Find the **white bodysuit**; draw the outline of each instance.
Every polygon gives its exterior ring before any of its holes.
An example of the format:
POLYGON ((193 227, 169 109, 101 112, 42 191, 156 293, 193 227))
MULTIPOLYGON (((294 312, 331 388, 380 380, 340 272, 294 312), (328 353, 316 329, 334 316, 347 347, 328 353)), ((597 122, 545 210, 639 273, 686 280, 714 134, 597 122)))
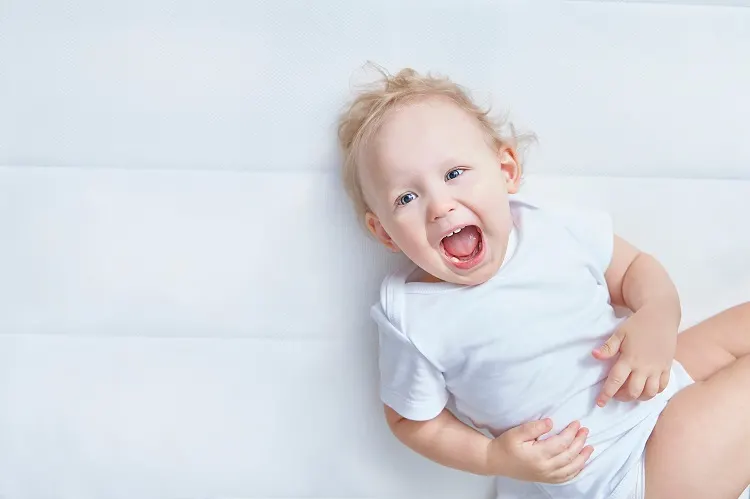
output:
POLYGON ((647 439, 670 397, 693 381, 675 360, 668 388, 648 402, 621 402, 613 399, 602 409, 595 402, 614 361, 599 361, 590 352, 605 342, 622 322, 613 309, 604 275, 612 256, 614 235, 610 218, 602 213, 546 210, 512 198, 511 211, 514 222, 506 258, 496 276, 478 286, 466 286, 449 283, 412 282, 411 277, 422 271, 413 265, 391 274, 382 283, 380 301, 371 308, 379 329, 380 349, 381 399, 406 419, 427 420, 438 416, 452 397, 456 410, 476 426, 496 436, 506 430, 532 420, 550 417, 555 427, 546 437, 556 434, 575 419, 591 430, 586 442, 595 449, 583 472, 567 483, 551 485, 497 478, 498 497, 518 497, 598 499, 627 497, 633 492, 647 439))

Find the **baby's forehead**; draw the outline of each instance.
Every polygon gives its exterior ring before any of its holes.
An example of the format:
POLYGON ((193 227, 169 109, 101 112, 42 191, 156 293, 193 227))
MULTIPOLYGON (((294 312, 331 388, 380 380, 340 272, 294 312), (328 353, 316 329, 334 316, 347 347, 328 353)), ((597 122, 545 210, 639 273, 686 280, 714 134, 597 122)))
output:
POLYGON ((437 95, 423 96, 403 103, 387 111, 383 116, 379 130, 395 127, 401 127, 416 126, 422 124, 434 124, 449 123, 457 129, 464 127, 476 128, 478 124, 477 119, 448 97, 437 95))
POLYGON ((379 129, 372 135, 368 148, 368 156, 380 165, 399 169, 424 162, 443 162, 453 156, 466 154, 482 145, 486 145, 486 134, 476 118, 446 98, 432 98, 410 103, 389 111, 384 117, 379 129))

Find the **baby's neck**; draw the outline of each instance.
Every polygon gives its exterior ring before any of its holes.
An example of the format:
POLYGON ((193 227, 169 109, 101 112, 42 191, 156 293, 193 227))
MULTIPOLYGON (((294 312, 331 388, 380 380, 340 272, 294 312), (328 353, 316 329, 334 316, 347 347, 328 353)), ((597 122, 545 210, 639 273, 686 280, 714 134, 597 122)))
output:
POLYGON ((418 268, 408 277, 407 282, 432 283, 437 283, 444 281, 426 272, 422 269, 418 268))

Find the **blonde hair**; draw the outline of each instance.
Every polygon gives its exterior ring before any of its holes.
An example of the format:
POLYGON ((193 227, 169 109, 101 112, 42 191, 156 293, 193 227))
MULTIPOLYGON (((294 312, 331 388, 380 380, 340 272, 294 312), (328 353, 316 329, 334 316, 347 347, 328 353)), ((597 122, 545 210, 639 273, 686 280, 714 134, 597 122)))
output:
POLYGON ((515 150, 520 169, 522 164, 520 147, 535 138, 533 134, 518 135, 511 123, 506 120, 491 117, 489 108, 484 110, 474 103, 468 91, 445 76, 421 75, 412 68, 403 68, 394 77, 378 66, 370 64, 375 67, 382 76, 381 80, 361 91, 347 107, 340 117, 338 127, 338 142, 343 157, 342 176, 344 187, 352 202, 358 217, 362 220, 369 209, 365 200, 359 174, 361 153, 366 147, 369 140, 376 134, 388 112, 415 100, 436 96, 441 96, 449 99, 476 119, 487 134, 491 146, 497 151, 505 147, 510 147, 515 150))

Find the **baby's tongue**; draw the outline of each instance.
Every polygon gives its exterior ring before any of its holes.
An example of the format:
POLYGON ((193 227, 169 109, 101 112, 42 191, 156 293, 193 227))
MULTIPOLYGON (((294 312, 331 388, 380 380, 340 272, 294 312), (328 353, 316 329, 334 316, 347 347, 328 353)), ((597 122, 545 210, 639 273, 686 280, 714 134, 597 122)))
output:
POLYGON ((443 244, 445 250, 450 256, 461 257, 465 257, 471 255, 477 247, 480 238, 478 230, 475 226, 467 226, 457 233, 444 239, 443 244))

